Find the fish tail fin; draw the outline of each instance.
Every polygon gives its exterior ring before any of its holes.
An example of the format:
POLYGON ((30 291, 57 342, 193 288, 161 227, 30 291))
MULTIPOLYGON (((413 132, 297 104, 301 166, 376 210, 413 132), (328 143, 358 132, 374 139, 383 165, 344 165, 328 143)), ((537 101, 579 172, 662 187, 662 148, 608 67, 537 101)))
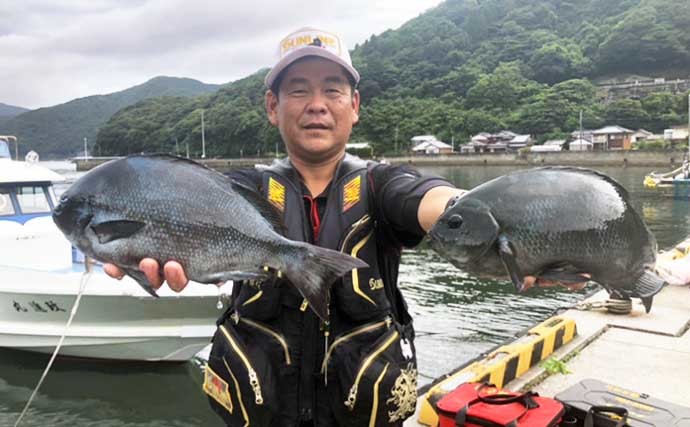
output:
POLYGON ((645 271, 637 280, 632 291, 632 296, 637 297, 641 299, 647 313, 651 310, 652 301, 654 296, 667 284, 665 280, 651 271, 645 271))
POLYGON ((323 320, 328 320, 328 311, 330 288, 334 281, 348 272, 356 268, 363 268, 369 266, 366 262, 337 251, 319 247, 310 244, 300 243, 298 246, 302 255, 296 258, 290 256, 285 263, 285 272, 288 279, 299 291, 317 315, 323 320))

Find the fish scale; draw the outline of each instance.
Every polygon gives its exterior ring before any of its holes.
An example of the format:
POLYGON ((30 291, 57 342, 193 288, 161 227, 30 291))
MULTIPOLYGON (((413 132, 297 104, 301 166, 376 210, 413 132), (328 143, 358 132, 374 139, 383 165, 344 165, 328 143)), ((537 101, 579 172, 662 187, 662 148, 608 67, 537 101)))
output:
POLYGON ((657 245, 654 237, 630 203, 627 191, 610 177, 589 169, 564 167, 544 167, 515 172, 495 179, 476 187, 454 201, 429 232, 432 247, 459 268, 478 277, 495 278, 509 277, 518 289, 522 289, 524 276, 535 276, 548 280, 558 278, 571 283, 586 280, 585 274, 611 291, 623 297, 641 297, 648 311, 651 306, 651 299, 664 285, 664 281, 652 272, 656 258, 657 245))
POLYGON ((335 280, 354 268, 367 267, 366 263, 343 253, 287 239, 281 234, 280 214, 256 192, 237 183, 225 176, 187 159, 165 155, 135 155, 105 163, 84 175, 65 192, 53 214, 53 220, 70 241, 87 255, 100 261, 115 264, 140 283, 147 292, 155 295, 151 285, 138 267, 140 260, 146 257, 155 259, 161 264, 170 260, 180 261, 188 278, 197 282, 212 283, 228 280, 265 279, 283 272, 321 319, 327 319, 330 287, 335 280))

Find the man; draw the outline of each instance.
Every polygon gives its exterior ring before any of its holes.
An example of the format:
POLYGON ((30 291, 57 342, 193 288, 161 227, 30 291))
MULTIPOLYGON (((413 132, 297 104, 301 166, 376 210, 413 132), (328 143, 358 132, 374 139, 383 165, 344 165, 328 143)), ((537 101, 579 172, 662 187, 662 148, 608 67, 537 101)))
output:
MULTIPOLYGON (((204 386, 212 406, 228 425, 312 426, 360 425, 398 425, 414 411, 416 395, 416 367, 411 320, 396 283, 401 248, 415 246, 441 215, 450 199, 464 193, 441 178, 423 177, 411 169, 365 162, 345 154, 345 146, 359 117, 360 95, 356 88, 359 78, 342 39, 331 32, 305 27, 287 36, 279 45, 279 59, 266 77, 265 106, 270 123, 278 127, 289 157, 267 168, 237 171, 230 176, 255 189, 282 212, 289 239, 307 241, 351 254, 366 261, 370 267, 353 271, 333 285, 329 321, 320 321, 291 285, 280 279, 260 284, 240 282, 233 289, 233 304, 219 321, 204 386)), ((164 279, 175 292, 183 290, 188 281, 180 264, 172 260, 164 263, 162 276, 157 260, 143 259, 139 266, 156 289, 164 279)), ((115 278, 123 275, 114 265, 105 265, 106 272, 115 278)))

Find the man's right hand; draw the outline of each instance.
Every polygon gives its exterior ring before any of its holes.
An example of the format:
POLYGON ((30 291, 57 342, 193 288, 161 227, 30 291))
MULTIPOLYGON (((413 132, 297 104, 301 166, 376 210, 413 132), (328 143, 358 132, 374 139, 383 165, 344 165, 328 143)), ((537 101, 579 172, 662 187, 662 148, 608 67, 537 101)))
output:
MULTIPOLYGON (((143 258, 139 264, 139 269, 144 273, 154 289, 156 290, 160 288, 164 279, 171 289, 176 292, 181 292, 187 285, 189 281, 181 265, 175 261, 170 261, 166 262, 163 268, 163 275, 160 274, 160 267, 157 261, 151 258, 143 258)), ((119 280, 126 274, 114 264, 105 263, 103 267, 104 272, 111 277, 119 280)))

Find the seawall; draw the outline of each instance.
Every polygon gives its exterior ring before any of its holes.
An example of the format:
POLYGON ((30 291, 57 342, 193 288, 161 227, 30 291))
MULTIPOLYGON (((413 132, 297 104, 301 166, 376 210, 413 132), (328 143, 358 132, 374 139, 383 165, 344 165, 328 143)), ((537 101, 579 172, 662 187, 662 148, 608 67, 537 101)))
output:
MULTIPOLYGON (((387 161, 393 164, 407 164, 423 166, 441 165, 476 166, 530 166, 553 165, 590 166, 639 166, 676 167, 681 164, 686 153, 685 151, 631 151, 579 152, 563 151, 565 152, 525 153, 502 153, 439 155, 419 156, 385 157, 387 161)), ((235 168, 250 167, 256 164, 270 164, 274 158, 244 158, 242 159, 194 159, 212 168, 224 172, 235 168)), ((74 159, 78 171, 87 171, 112 158, 94 158, 86 160, 74 159)))
POLYGON ((686 151, 618 151, 596 152, 566 152, 524 153, 463 154, 459 155, 418 156, 391 158, 387 161, 396 164, 408 163, 407 164, 424 166, 439 165, 497 166, 508 166, 512 165, 529 166, 554 165, 591 166, 676 166, 682 163, 686 151))

